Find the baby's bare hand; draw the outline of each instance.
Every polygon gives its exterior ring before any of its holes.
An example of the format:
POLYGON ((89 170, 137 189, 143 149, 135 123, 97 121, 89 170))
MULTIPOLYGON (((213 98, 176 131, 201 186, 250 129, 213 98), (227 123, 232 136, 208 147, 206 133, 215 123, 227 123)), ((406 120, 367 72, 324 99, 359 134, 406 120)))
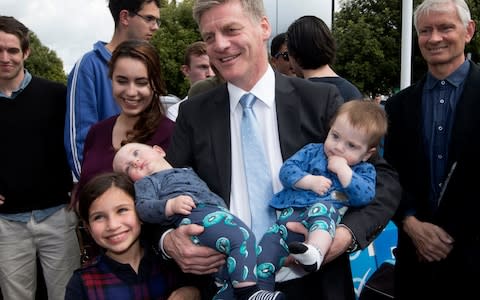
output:
POLYGON ((330 156, 328 159, 328 167, 327 165, 328 170, 337 174, 339 173, 342 168, 348 167, 348 164, 346 159, 342 157, 338 156, 330 156))
POLYGON ((176 214, 178 214, 189 215, 194 208, 196 207, 195 203, 192 199, 191 197, 187 196, 183 197, 181 196, 174 199, 171 200, 173 200, 172 207, 172 211, 176 214))
POLYGON ((173 215, 174 214, 179 214, 188 215, 190 214, 192 209, 196 207, 195 203, 191 197, 187 195, 181 195, 174 198, 169 199, 166 204, 165 211, 166 216, 169 217, 173 215))
POLYGON ((315 176, 315 183, 312 187, 312 191, 320 195, 322 195, 326 193, 328 191, 332 184, 331 180, 323 176, 315 176))
POLYGON ((322 195, 328 191, 332 184, 331 180, 324 176, 318 175, 314 175, 308 174, 296 182, 295 187, 303 189, 312 191, 320 195, 322 195))

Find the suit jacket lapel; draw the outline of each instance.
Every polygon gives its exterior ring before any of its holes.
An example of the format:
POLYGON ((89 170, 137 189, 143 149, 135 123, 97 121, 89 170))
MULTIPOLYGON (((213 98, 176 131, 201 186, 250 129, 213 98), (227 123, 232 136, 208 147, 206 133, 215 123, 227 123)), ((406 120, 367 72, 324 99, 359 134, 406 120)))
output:
POLYGON ((403 115, 407 117, 405 124, 406 127, 404 132, 412 138, 414 138, 418 141, 412 142, 413 145, 417 145, 417 149, 415 149, 415 157, 411 157, 408 159, 412 161, 417 160, 419 163, 426 160, 424 148, 423 128, 422 105, 422 99, 423 89, 425 81, 425 76, 420 82, 413 87, 412 95, 407 96, 407 104, 401 108, 406 110, 403 115))
POLYGON ((480 111, 480 101, 478 101, 478 96, 480 93, 480 86, 471 83, 474 82, 480 82, 480 70, 472 61, 469 73, 464 85, 464 89, 456 108, 449 151, 449 162, 452 163, 457 160, 463 149, 458 149, 458 146, 463 146, 471 143, 467 139, 473 135, 466 134, 465 130, 477 127, 472 124, 478 124, 478 111, 480 111))
POLYGON ((279 134, 281 153, 284 160, 288 158, 298 150, 298 136, 301 135, 301 124, 298 109, 296 106, 300 101, 297 94, 295 93, 292 85, 287 78, 275 72, 275 99, 277 114, 277 121, 279 134))
POLYGON ((213 151, 212 155, 213 163, 217 168, 220 183, 219 185, 222 189, 221 194, 226 196, 222 197, 227 201, 227 205, 229 205, 231 182, 231 146, 230 113, 229 94, 225 83, 213 96, 213 98, 208 103, 209 107, 208 111, 208 117, 211 123, 209 136, 213 151))

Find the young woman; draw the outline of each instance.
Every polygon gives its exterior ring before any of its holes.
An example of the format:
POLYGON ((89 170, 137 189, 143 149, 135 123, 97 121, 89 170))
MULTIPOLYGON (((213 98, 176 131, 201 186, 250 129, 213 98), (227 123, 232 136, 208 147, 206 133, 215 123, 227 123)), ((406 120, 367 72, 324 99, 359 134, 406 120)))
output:
MULTIPOLYGON (((108 74, 112 80, 113 97, 121 109, 120 114, 99 122, 91 127, 86 138, 84 149, 84 156, 78 189, 79 189, 94 176, 103 172, 112 172, 112 164, 115 153, 124 143, 137 142, 153 145, 158 145, 165 149, 169 146, 174 124, 165 115, 165 110, 160 101, 160 96, 166 94, 163 84, 159 56, 157 50, 149 43, 144 41, 130 40, 122 43, 113 51, 108 74)), ((78 199, 74 196, 74 202, 78 199)))

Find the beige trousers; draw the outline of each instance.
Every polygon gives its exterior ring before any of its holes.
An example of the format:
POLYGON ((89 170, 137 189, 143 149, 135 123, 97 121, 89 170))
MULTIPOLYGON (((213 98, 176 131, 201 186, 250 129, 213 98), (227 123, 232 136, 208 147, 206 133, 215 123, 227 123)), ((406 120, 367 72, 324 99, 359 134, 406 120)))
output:
POLYGON ((38 224, 33 217, 26 223, 8 221, 0 218, 0 288, 3 295, 3 299, 34 300, 37 283, 36 257, 38 255, 44 274, 49 300, 63 300, 66 286, 74 270, 80 267, 80 252, 75 229, 78 221, 74 212, 63 208, 38 224))

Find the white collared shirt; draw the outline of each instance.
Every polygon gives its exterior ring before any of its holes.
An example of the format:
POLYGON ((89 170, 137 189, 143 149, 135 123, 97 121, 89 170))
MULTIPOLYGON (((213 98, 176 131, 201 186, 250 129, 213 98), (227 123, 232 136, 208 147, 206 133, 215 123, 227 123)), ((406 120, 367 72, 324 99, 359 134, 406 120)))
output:
MULTIPOLYGON (((244 221, 246 225, 251 226, 251 219, 243 160, 241 141, 240 127, 242 116, 242 107, 239 101, 242 95, 249 92, 255 95, 258 99, 253 107, 256 118, 261 131, 263 141, 269 163, 272 176, 273 187, 274 193, 279 192, 282 188, 278 175, 281 166, 283 162, 280 149, 275 102, 275 76, 273 71, 270 66, 264 75, 250 91, 245 91, 228 82, 228 86, 230 106, 232 164, 231 192, 230 197, 230 211, 244 221)), ((266 199, 265 205, 269 204, 270 199, 266 199)))
MULTIPOLYGON (((240 127, 242 116, 242 107, 239 102, 241 97, 245 93, 249 92, 255 95, 258 99, 253 107, 262 135, 271 173, 274 193, 279 192, 283 187, 279 179, 279 171, 283 163, 280 147, 276 108, 275 101, 275 75, 272 68, 269 66, 265 74, 250 91, 245 91, 237 87, 230 83, 227 85, 229 94, 230 104, 231 140, 232 158, 232 170, 230 204, 230 211, 242 220, 247 225, 251 228, 251 217, 245 176, 240 133, 240 127)), ((276 275, 276 281, 285 281, 303 276, 306 273, 300 268, 293 269, 284 267, 276 275)), ((269 205, 270 199, 266 199, 265 205, 269 205)))

